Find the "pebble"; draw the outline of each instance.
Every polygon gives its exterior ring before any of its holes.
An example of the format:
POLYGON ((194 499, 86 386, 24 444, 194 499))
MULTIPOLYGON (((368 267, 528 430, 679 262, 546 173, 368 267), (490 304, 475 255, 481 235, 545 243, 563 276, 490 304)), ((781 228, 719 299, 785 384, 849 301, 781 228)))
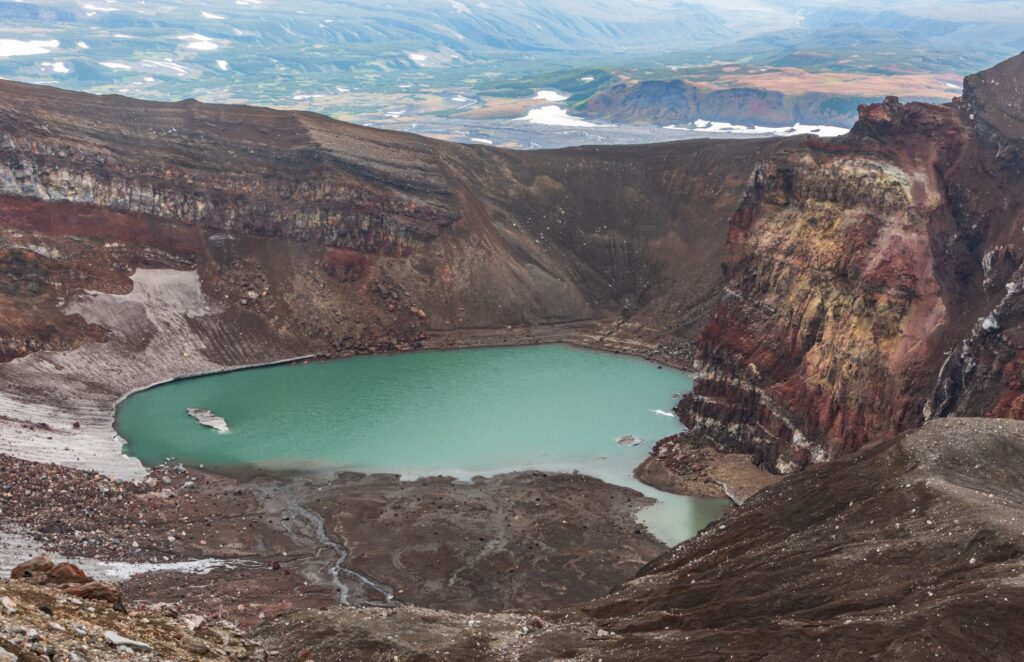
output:
POLYGON ((6 615, 11 615, 17 612, 17 602, 13 599, 8 596, 2 596, 0 599, 0 606, 3 610, 6 615))
POLYGON ((104 631, 104 639, 112 645, 119 648, 123 647, 133 651, 144 652, 148 652, 152 650, 151 646, 145 643, 126 638, 111 630, 104 631))

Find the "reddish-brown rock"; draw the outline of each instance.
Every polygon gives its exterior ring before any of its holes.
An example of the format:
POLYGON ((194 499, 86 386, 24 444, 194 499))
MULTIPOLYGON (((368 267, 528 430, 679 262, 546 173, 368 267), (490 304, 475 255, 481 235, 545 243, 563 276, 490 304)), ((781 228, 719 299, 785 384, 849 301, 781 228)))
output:
MULTIPOLYGON (((43 350, 63 351, 107 339, 110 330, 61 308, 83 291, 128 293, 134 269, 155 268, 198 271, 205 294, 224 304, 228 325, 280 337, 299 354, 365 352, 419 347, 431 330, 445 333, 586 323, 627 333, 634 327, 645 344, 685 354, 717 297, 725 224, 755 163, 783 143, 782 139, 685 141, 673 144, 518 151, 468 146, 347 124, 314 114, 191 102, 167 104, 77 93, 0 80, 0 310, 0 362, 43 350)), ((235 347, 212 351, 214 361, 239 354, 235 347)))
POLYGON ((65 589, 66 593, 82 598, 108 602, 112 604, 117 604, 122 602, 122 596, 119 588, 113 584, 97 581, 90 581, 90 582, 69 587, 65 589))
POLYGON ((90 577, 83 572, 79 567, 69 562, 63 562, 56 565, 46 572, 46 583, 62 585, 69 584, 86 584, 93 581, 90 577))
POLYGON ((46 554, 39 554, 31 559, 15 566, 12 570, 10 574, 11 579, 29 579, 44 578, 47 572, 53 568, 55 564, 46 554))
POLYGON ((1018 326, 1024 319, 1024 301, 1017 303, 1024 281, 1019 265, 1024 252, 1024 171, 1015 150, 1022 141, 1020 100, 1024 73, 1024 55, 966 80, 964 100, 948 106, 901 104, 894 98, 861 109, 860 119, 850 135, 832 142, 812 139, 758 167, 731 222, 723 255, 727 291, 699 340, 699 371, 694 390, 677 409, 696 437, 753 452, 762 465, 784 473, 809 463, 845 455, 871 442, 917 426, 930 417, 952 414, 1024 416, 1017 357, 1024 357, 1018 326))

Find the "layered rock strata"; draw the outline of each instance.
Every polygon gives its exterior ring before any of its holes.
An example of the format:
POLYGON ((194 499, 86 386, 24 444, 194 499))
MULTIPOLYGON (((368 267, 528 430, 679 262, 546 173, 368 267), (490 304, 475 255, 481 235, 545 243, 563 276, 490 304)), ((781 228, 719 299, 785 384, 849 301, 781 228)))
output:
POLYGON ((0 303, 6 314, 0 320, 0 451, 35 460, 53 460, 128 476, 139 475, 139 465, 120 456, 109 426, 115 401, 128 392, 169 378, 300 356, 403 350, 432 345, 574 340, 688 362, 690 344, 717 298, 725 223, 755 162, 780 146, 781 141, 692 141, 666 145, 522 152, 459 145, 346 124, 313 114, 196 103, 167 104, 82 94, 4 81, 0 85, 0 303))
POLYGON ((1017 271, 1024 253, 1020 235, 1024 220, 1024 177, 1019 156, 1022 57, 967 79, 964 98, 948 107, 900 103, 894 98, 863 108, 851 135, 834 141, 810 140, 757 166, 731 222, 724 251, 725 295, 701 334, 695 390, 677 408, 696 438, 754 453, 761 465, 782 473, 849 453, 868 444, 946 414, 1015 415, 1014 401, 1020 392, 1012 362, 1016 320, 1013 312, 1020 281, 1017 271))

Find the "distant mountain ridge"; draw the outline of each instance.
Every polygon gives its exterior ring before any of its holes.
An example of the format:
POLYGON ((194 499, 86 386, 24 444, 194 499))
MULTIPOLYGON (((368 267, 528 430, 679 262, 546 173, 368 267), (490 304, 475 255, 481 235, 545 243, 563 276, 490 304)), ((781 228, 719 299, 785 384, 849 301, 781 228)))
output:
POLYGON ((857 106, 872 100, 862 97, 841 97, 818 93, 787 95, 779 92, 747 87, 710 91, 677 79, 666 81, 656 80, 616 84, 596 94, 579 107, 578 112, 587 117, 609 119, 622 122, 665 124, 709 120, 749 125, 774 126, 785 126, 797 123, 851 127, 857 118, 857 106))

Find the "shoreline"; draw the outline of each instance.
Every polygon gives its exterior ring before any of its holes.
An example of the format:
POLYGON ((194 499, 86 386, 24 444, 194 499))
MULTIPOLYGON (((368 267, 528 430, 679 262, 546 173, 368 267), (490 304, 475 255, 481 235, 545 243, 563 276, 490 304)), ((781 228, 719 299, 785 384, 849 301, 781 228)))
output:
POLYGON ((25 543, 0 550, 0 565, 12 566, 43 550, 55 555, 107 567, 155 570, 130 577, 122 588, 131 601, 180 603, 211 618, 226 617, 248 627, 294 608, 378 604, 382 601, 470 611, 538 606, 556 608, 603 595, 669 548, 635 525, 632 514, 651 502, 639 493, 583 475, 522 472, 462 483, 441 476, 405 482, 392 475, 343 474, 319 481, 265 477, 237 480, 206 471, 162 465, 142 484, 125 483, 57 465, 41 465, 0 455, 0 463, 13 494, 0 498, 5 517, 0 543, 12 537, 25 543), (199 575, 188 571, 199 558, 210 570, 199 575), (62 484, 61 494, 47 494, 46 485, 62 484), (566 563, 550 564, 550 553, 557 553, 566 563), (243 613, 235 609, 238 603, 252 607, 243 613), (508 593, 498 589, 510 583, 516 588, 508 593))
MULTIPOLYGON (((185 466, 243 480, 250 477, 265 476, 276 478, 317 479, 345 473, 364 475, 393 475, 403 482, 443 477, 471 485, 476 480, 530 472, 589 476, 610 485, 624 488, 654 500, 651 505, 634 513, 634 521, 665 544, 674 545, 693 536, 701 527, 689 529, 686 523, 696 518, 703 525, 707 516, 722 507, 711 503, 689 505, 678 497, 717 501, 730 498, 724 490, 707 493, 682 493, 640 480, 634 471, 619 475, 616 471, 573 460, 472 467, 411 468, 405 470, 389 466, 369 466, 322 463, 316 460, 282 460, 254 464, 202 465, 184 462, 185 466), (677 521, 665 517, 672 507, 681 514, 677 521)), ((228 368, 163 380, 144 388, 136 389, 120 398, 114 414, 115 439, 123 441, 125 448, 130 448, 130 441, 117 431, 116 420, 118 409, 132 395, 167 384, 237 371, 310 362, 322 363, 353 358, 378 356, 383 357, 416 353, 557 346, 583 352, 599 352, 663 366, 690 378, 693 374, 641 354, 614 349, 578 336, 568 340, 563 337, 532 337, 517 333, 500 338, 488 337, 485 343, 463 343, 461 338, 443 337, 440 343, 428 343, 423 347, 407 351, 369 352, 341 356, 307 355, 260 364, 254 364, 232 369, 228 368)), ((641 464, 650 456, 648 447, 642 457, 629 461, 641 464)), ((178 457, 168 457, 165 461, 182 462, 178 457)))
MULTIPOLYGON (((303 356, 276 360, 263 363, 254 363, 204 372, 193 373, 160 380, 147 385, 133 389, 119 397, 115 402, 110 417, 110 428, 113 433, 112 440, 121 442, 121 454, 136 460, 134 456, 124 453, 124 448, 128 441, 121 436, 116 427, 117 412, 125 400, 137 394, 164 385, 203 377, 268 367, 292 364, 311 359, 318 356, 316 353, 303 356)), ((139 460, 140 464, 148 470, 152 469, 139 460)))
POLYGON ((179 380, 307 360, 335 360, 360 355, 386 355, 417 351, 534 345, 560 343, 588 350, 622 354, 682 370, 692 368, 686 343, 663 346, 656 333, 639 324, 608 317, 511 328, 433 329, 414 344, 388 351, 322 351, 311 348, 309 340, 291 339, 255 320, 240 318, 244 313, 228 309, 204 292, 198 271, 139 268, 132 275, 133 288, 123 295, 89 291, 67 303, 65 312, 109 328, 106 342, 90 342, 69 350, 35 352, 0 365, 0 452, 36 462, 50 462, 95 471, 125 480, 144 480, 148 468, 123 452, 124 441, 116 428, 117 406, 131 395, 154 386, 179 380), (214 333, 232 338, 229 346, 211 345, 214 333))

